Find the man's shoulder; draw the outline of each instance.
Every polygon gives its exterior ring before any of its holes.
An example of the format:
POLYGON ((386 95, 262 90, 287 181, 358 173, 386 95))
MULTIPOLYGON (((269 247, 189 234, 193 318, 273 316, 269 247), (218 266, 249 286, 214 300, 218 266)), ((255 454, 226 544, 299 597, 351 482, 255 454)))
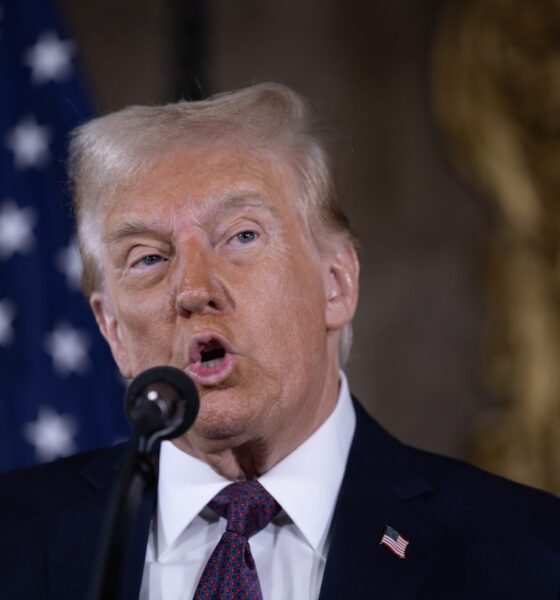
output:
POLYGON ((398 497, 411 504, 418 513, 436 528, 441 527, 443 535, 455 534, 465 538, 484 535, 489 539, 495 536, 505 538, 512 536, 541 534, 548 538, 556 536, 560 541, 560 499, 546 492, 495 475, 459 460, 411 447, 395 438, 358 407, 360 425, 356 434, 363 439, 358 441, 358 451, 373 470, 382 471, 383 479, 398 497), (374 442, 369 438, 379 438, 374 442))
POLYGON ((515 482, 452 458, 437 455, 413 448, 408 448, 409 460, 430 477, 434 486, 434 505, 431 514, 446 526, 468 538, 484 536, 489 540, 498 537, 504 540, 508 538, 519 539, 519 535, 537 536, 541 539, 557 539, 560 548, 560 499, 547 492, 515 482))
POLYGON ((0 549, 0 598, 84 598, 97 545, 97 538, 101 529, 113 478, 122 453, 122 446, 78 454, 49 464, 17 470, 0 475, 0 530, 3 534, 0 549))
POLYGON ((115 446, 81 453, 43 465, 23 468, 0 474, 0 515, 36 515, 47 514, 81 499, 110 482, 113 477, 122 453, 122 446, 115 446))

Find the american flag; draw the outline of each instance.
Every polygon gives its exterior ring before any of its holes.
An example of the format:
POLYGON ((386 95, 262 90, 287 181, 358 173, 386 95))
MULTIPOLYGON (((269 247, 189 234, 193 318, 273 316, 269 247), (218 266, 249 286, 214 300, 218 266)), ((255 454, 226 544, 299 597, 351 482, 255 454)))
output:
POLYGON ((106 345, 98 333, 88 305, 79 292, 80 264, 73 236, 73 225, 64 165, 68 132, 91 115, 76 73, 76 45, 63 34, 49 0, 0 0, 0 366, 0 471, 55 459, 78 451, 112 443, 129 435, 121 404, 124 387, 106 345))
POLYGON ((402 537, 399 532, 390 526, 386 526, 384 533, 379 543, 386 546, 395 554, 404 559, 406 556, 406 551, 409 541, 402 537))

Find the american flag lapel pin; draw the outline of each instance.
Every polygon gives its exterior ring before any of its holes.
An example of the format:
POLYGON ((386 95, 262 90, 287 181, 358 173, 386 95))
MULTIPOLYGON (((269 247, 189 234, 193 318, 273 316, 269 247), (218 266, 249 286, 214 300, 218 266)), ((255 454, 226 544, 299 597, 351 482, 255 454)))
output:
POLYGON ((394 554, 403 559, 406 559, 406 551, 409 541, 402 537, 399 532, 390 526, 386 526, 382 537, 380 541, 380 545, 384 545, 390 549, 394 554))

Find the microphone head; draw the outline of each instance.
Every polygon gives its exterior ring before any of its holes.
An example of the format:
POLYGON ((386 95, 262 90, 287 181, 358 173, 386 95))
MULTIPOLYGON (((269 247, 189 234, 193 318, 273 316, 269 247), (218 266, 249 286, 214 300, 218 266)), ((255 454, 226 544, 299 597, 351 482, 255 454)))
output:
POLYGON ((199 397, 196 387, 190 378, 182 371, 176 368, 168 366, 158 366, 144 371, 134 378, 127 390, 124 401, 126 415, 134 430, 141 435, 154 437, 154 441, 174 438, 184 433, 191 427, 195 420, 199 409, 199 397))

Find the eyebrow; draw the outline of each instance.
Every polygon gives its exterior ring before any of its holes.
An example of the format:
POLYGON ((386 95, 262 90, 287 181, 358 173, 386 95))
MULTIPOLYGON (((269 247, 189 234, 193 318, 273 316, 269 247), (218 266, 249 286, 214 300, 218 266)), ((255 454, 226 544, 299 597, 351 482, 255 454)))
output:
MULTIPOLYGON (((209 198, 202 208, 202 220, 210 216, 240 208, 251 208, 264 209, 273 216, 277 214, 277 209, 265 196, 253 190, 245 190, 241 189, 209 198)), ((155 235, 159 237, 165 237, 169 235, 169 230, 160 225, 139 217, 132 216, 118 224, 116 228, 103 238, 106 244, 113 245, 125 238, 140 235, 155 235)))
POLYGON ((113 245, 128 237, 151 234, 164 237, 166 233, 162 228, 143 219, 131 217, 128 220, 118 224, 115 229, 103 237, 103 241, 109 245, 113 245))
POLYGON ((239 189, 215 196, 209 198, 203 207, 203 213, 206 215, 214 213, 223 212, 233 209, 249 207, 262 208, 274 215, 277 213, 276 207, 270 202, 268 198, 260 193, 250 189, 239 189))

